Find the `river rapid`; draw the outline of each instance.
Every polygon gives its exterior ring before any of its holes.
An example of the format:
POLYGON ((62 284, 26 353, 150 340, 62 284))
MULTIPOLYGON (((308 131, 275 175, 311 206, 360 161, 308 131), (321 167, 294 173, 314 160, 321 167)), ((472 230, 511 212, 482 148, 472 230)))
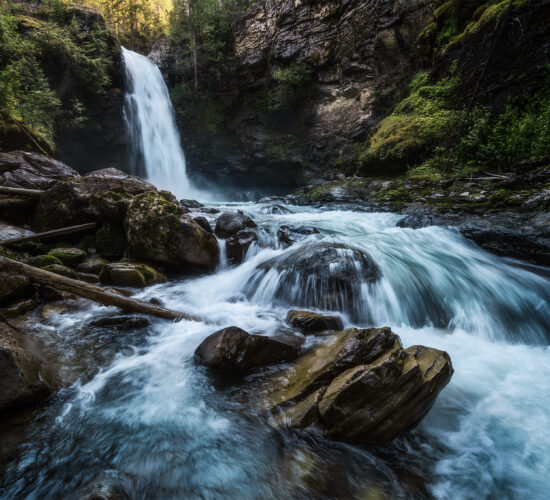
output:
MULTIPOLYGON (((258 223, 260 236, 240 266, 229 266, 223 261, 214 275, 182 278, 137 292, 137 298, 159 298, 166 307, 197 314, 216 324, 155 320, 150 327, 116 333, 89 326, 90 320, 119 313, 81 300, 71 312, 42 321, 28 320, 73 383, 54 397, 19 431, 16 451, 3 467, 0 489, 1 498, 76 498, 95 480, 114 485, 132 498, 476 498, 547 498, 550 481, 550 270, 494 256, 481 250, 452 229, 432 227, 416 230, 395 227, 401 215, 291 206, 276 207, 269 203, 216 204, 222 210, 242 209, 258 223), (319 435, 270 428, 261 406, 254 404, 261 371, 243 380, 215 376, 192 362, 193 351, 205 337, 219 328, 234 325, 256 334, 275 335, 286 328, 284 320, 287 310, 306 301, 317 292, 307 288, 308 273, 295 275, 295 287, 281 281, 280 272, 260 266, 318 242, 341 243, 367 252, 379 267, 381 278, 375 285, 364 284, 343 302, 341 313, 346 326, 391 326, 406 346, 421 344, 449 351, 456 372, 419 428, 385 446, 360 446, 328 440, 319 435), (281 225, 309 225, 320 231, 284 250, 275 236, 281 225)), ((308 338, 305 346, 323 339, 308 338)))

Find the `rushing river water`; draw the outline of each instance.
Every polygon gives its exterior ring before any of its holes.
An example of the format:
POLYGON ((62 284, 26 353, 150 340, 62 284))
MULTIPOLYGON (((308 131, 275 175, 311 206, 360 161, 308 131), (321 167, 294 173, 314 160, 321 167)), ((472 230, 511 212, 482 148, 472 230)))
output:
MULTIPOLYGON (((288 213, 272 214, 269 203, 240 206, 258 222, 261 244, 252 247, 242 265, 229 267, 223 263, 214 275, 177 280, 138 292, 140 298, 158 297, 166 306, 200 315, 217 324, 156 321, 149 327, 127 332, 114 332, 89 326, 90 321, 116 312, 80 301, 74 311, 34 325, 34 332, 60 360, 67 378, 77 380, 54 397, 23 430, 16 452, 5 466, 0 487, 1 498, 76 498, 97 478, 123 489, 132 498, 427 498, 547 498, 550 482, 550 353, 547 346, 550 335, 550 272, 486 253, 451 230, 436 227, 414 230, 395 227, 400 215, 326 210, 287 206, 288 213), (305 298, 288 286, 280 293, 281 273, 273 268, 266 273, 261 264, 279 262, 298 248, 306 249, 319 242, 344 244, 367 252, 377 264, 381 276, 377 283, 356 288, 351 303, 343 303, 345 325, 390 325, 406 345, 422 344, 449 351, 455 368, 454 376, 420 427, 387 446, 363 447, 326 440, 323 436, 272 429, 254 400, 258 374, 243 381, 217 378, 192 362, 193 352, 202 339, 220 327, 236 325, 252 333, 272 335, 284 328, 285 311, 305 298), (281 225, 309 225, 320 231, 286 250, 279 246, 275 233, 281 225)), ((308 281, 306 274, 297 276, 297 283, 308 281)))

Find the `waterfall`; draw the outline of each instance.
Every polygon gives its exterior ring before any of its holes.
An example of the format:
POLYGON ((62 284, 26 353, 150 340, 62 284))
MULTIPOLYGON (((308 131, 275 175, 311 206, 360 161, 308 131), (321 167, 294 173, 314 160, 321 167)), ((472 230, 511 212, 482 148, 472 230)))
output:
POLYGON ((122 47, 126 76, 126 92, 124 106, 124 115, 132 149, 131 154, 132 173, 144 178, 161 189, 168 189, 180 198, 190 197, 191 187, 186 172, 186 164, 174 118, 174 113, 168 90, 158 67, 146 57, 122 47))

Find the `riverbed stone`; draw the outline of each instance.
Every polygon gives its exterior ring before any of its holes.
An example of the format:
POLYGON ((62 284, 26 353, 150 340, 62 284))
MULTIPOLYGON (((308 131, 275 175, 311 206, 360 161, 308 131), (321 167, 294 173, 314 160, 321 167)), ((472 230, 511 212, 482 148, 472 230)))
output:
POLYGON ((339 316, 329 315, 324 315, 310 311, 290 310, 287 315, 286 320, 287 323, 296 328, 305 334, 313 334, 331 330, 343 330, 343 322, 339 316))
POLYGON ((89 257, 80 262, 76 267, 76 269, 81 272, 96 274, 99 274, 105 265, 109 263, 109 261, 103 258, 99 257, 89 257))
POLYGON ((64 265, 58 258, 53 255, 49 254, 44 254, 42 255, 34 256, 28 259, 27 263, 32 266, 42 268, 46 267, 46 266, 55 264, 60 265, 64 265))
POLYGON ((49 251, 48 255, 52 256, 59 260, 63 265, 70 266, 74 266, 83 260, 87 257, 87 252, 81 249, 77 248, 55 248, 49 251))
POLYGON ((0 305, 4 305, 22 298, 28 298, 33 293, 29 278, 23 275, 12 274, 8 269, 6 272, 0 272, 0 305))
POLYGON ((45 398, 59 385, 52 368, 40 354, 39 346, 23 333, 11 327, 5 321, 0 321, 0 381, 0 410, 29 403, 37 402, 45 398))
POLYGON ((250 229, 244 229, 233 235, 228 238, 225 243, 228 262, 234 264, 238 264, 242 263, 251 244, 259 239, 256 232, 250 229))
POLYGON ((34 309, 37 305, 36 301, 32 298, 28 298, 17 301, 4 308, 0 309, 0 313, 6 318, 14 317, 25 313, 30 311, 34 309))
POLYGON ((102 269, 100 275, 101 282, 118 286, 126 286, 140 288, 151 285, 164 282, 167 280, 166 276, 152 267, 142 263, 138 263, 127 260, 122 261, 105 265, 102 269))
POLYGON ((113 316, 105 317, 92 321, 89 325, 96 327, 108 328, 118 330, 131 330, 150 326, 151 323, 149 319, 145 317, 136 315, 122 315, 118 316, 113 316))
POLYGON ((195 351, 194 358, 197 363, 219 371, 245 375, 259 367, 285 362, 296 358, 301 348, 261 335, 252 335, 237 327, 228 327, 213 333, 200 344, 195 351))
POLYGON ((50 272, 58 274, 64 276, 68 278, 77 279, 77 275, 75 271, 71 268, 67 266, 57 264, 53 264, 44 267, 43 269, 50 272))
POLYGON ((189 272, 210 271, 214 270, 219 260, 219 248, 216 238, 184 213, 180 206, 162 193, 153 192, 141 194, 135 197, 129 207, 125 222, 126 237, 130 252, 132 257, 165 266, 175 270, 189 272))
POLYGON ((240 210, 235 212, 225 212, 220 215, 216 221, 214 233, 221 238, 228 238, 242 230, 249 228, 256 228, 257 226, 255 222, 240 210))
POLYGON ((280 242, 286 247, 290 246, 298 241, 302 240, 311 235, 315 234, 319 234, 319 232, 316 228, 308 226, 300 226, 284 225, 279 228, 277 232, 277 236, 280 242))
POLYGON ((403 350, 399 337, 386 328, 351 329, 340 332, 326 343, 316 347, 294 362, 290 368, 267 383, 270 402, 274 415, 273 422, 301 429, 313 427, 322 429, 328 437, 350 441, 387 442, 418 425, 433 405, 439 393, 448 384, 453 372, 451 360, 446 352, 423 346, 414 346, 403 350))

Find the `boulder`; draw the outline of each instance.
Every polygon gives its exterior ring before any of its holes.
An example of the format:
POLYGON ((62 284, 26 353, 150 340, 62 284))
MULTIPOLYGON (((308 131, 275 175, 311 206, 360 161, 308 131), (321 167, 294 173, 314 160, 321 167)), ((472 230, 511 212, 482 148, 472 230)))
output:
POLYGON ((247 286, 247 293, 252 296, 263 283, 263 279, 274 270, 279 273, 279 278, 273 293, 273 299, 278 302, 303 308, 309 308, 347 313, 352 321, 366 321, 370 320, 367 304, 364 303, 364 286, 370 286, 381 277, 378 268, 369 255, 362 250, 344 245, 319 242, 290 250, 259 265, 252 275, 247 286))
POLYGON ((130 253, 135 258, 167 266, 173 269, 187 272, 210 271, 215 268, 219 260, 219 247, 215 237, 185 214, 180 207, 169 198, 159 192, 143 193, 135 197, 129 206, 125 222, 126 237, 130 253))
POLYGON ((140 179, 128 175, 115 169, 104 169, 106 170, 91 173, 87 176, 58 182, 42 195, 35 210, 34 219, 35 226, 41 229, 50 229, 98 220, 105 220, 123 222, 127 206, 135 195, 146 192, 156 192, 156 187, 140 179))
POLYGON ((316 347, 297 360, 292 367, 268 382, 268 391, 275 422, 302 429, 313 427, 319 428, 332 438, 350 441, 386 442, 415 427, 432 407, 439 393, 449 381, 454 371, 448 353, 419 345, 403 349, 399 337, 387 328, 351 329, 340 332, 325 344, 316 347))
POLYGON ((287 315, 286 320, 287 323, 296 328, 306 335, 309 334, 318 333, 331 330, 343 330, 343 322, 339 316, 324 315, 308 311, 290 310, 287 315))
POLYGON ((246 228, 256 228, 257 226, 252 219, 239 210, 236 212, 224 212, 217 219, 214 232, 219 238, 227 238, 246 228))
POLYGON ((57 387, 58 383, 49 365, 39 354, 38 346, 29 340, 29 337, 14 329, 4 322, 0 320, 0 381, 0 410, 19 405, 36 402, 45 398, 57 387))
POLYGON ((43 268, 47 266, 56 264, 58 265, 62 265, 62 262, 58 258, 53 255, 49 254, 41 255, 34 256, 28 259, 27 263, 32 266, 36 267, 43 268))
POLYGON ((313 234, 317 234, 320 232, 315 228, 307 226, 301 226, 297 227, 289 225, 284 225, 279 228, 277 232, 277 236, 280 242, 285 246, 290 246, 296 242, 304 239, 309 236, 313 234))
POLYGON ((197 216, 199 217, 194 217, 193 220, 209 233, 213 233, 212 229, 209 222, 208 221, 205 216, 197 216))
POLYGON ((83 250, 78 248, 56 248, 47 253, 57 259, 63 264, 67 266, 74 266, 83 260, 87 257, 87 253, 83 250))
POLYGON ((119 260, 123 255, 127 246, 124 233, 124 229, 122 223, 106 222, 96 231, 94 245, 99 254, 103 257, 110 260, 119 260))
POLYGON ((203 341, 195 350, 194 357, 197 363, 219 371, 240 374, 246 374, 258 367, 285 362, 295 359, 299 352, 299 346, 288 344, 262 335, 252 335, 237 327, 228 327, 212 334, 203 341))
POLYGON ((15 302, 6 307, 0 309, 0 313, 6 318, 14 317, 25 313, 34 309, 37 305, 36 301, 31 298, 29 299, 23 299, 15 302))
POLYGON ((81 272, 89 273, 94 274, 99 274, 105 265, 109 263, 107 260, 99 257, 88 257, 77 265, 76 269, 81 272))
POLYGON ((77 279, 77 275, 75 271, 71 268, 63 265, 55 264, 50 264, 52 265, 45 266, 43 269, 47 271, 61 275, 69 278, 76 279, 77 279))
POLYGON ((118 286, 126 286, 140 288, 151 285, 164 282, 167 280, 166 276, 153 268, 145 264, 132 262, 127 260, 124 260, 119 262, 106 264, 102 269, 100 275, 101 282, 118 286))
POLYGON ((13 151, 6 153, 0 153, 0 165, 4 166, 13 167, 13 169, 2 174, 3 180, 2 184, 6 186, 27 188, 32 189, 47 190, 56 183, 62 180, 73 177, 79 177, 79 175, 75 170, 61 162, 43 155, 36 153, 21 151, 13 151))
POLYGON ((245 229, 229 237, 225 243, 228 262, 235 264, 239 264, 242 263, 251 244, 258 239, 256 232, 249 229, 245 229))
POLYGON ((29 297, 32 295, 33 291, 29 278, 23 275, 12 274, 9 270, 7 270, 0 272, 0 305, 8 304, 16 300, 29 297))

